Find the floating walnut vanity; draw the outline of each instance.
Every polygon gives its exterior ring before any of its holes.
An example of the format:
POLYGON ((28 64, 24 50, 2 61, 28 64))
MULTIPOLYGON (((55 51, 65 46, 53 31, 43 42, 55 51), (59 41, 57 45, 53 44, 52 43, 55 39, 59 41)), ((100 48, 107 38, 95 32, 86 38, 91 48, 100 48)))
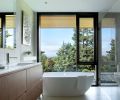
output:
POLYGON ((6 69, 1 69, 0 72, 0 100, 36 100, 36 99, 42 92, 42 67, 40 63, 36 63, 32 64, 19 64, 15 66, 12 67, 12 66, 6 69))

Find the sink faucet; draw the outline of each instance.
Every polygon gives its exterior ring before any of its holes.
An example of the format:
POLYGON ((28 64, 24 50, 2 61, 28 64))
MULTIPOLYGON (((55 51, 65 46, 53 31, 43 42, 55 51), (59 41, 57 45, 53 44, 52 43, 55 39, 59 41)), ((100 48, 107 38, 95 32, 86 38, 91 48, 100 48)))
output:
POLYGON ((6 53, 6 64, 9 64, 10 60, 9 62, 9 53, 6 53))
POLYGON ((6 64, 9 64, 10 62, 10 58, 18 58, 14 56, 13 57, 9 56, 9 53, 6 53, 6 64))

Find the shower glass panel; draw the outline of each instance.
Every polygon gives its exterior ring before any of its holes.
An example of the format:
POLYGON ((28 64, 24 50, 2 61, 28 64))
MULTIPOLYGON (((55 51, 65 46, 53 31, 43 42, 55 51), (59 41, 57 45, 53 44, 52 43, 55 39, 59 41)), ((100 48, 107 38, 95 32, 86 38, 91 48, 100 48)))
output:
POLYGON ((101 79, 101 85, 115 85, 116 83, 114 77, 114 72, 118 71, 117 70, 116 63, 116 55, 115 57, 116 53, 116 21, 115 21, 117 17, 115 19, 115 15, 114 13, 112 17, 111 14, 107 14, 102 20, 101 34, 102 52, 102 63, 100 68, 101 70, 101 75, 100 73, 101 79))

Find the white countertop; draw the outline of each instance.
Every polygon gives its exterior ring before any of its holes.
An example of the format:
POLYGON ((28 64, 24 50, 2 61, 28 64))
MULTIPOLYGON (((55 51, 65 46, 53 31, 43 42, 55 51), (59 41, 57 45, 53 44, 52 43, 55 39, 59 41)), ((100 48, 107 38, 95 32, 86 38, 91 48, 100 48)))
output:
POLYGON ((24 64, 19 65, 21 64, 17 65, 12 65, 14 66, 10 65, 11 66, 7 65, 5 69, 0 69, 0 77, 2 77, 3 76, 14 72, 23 70, 28 69, 32 67, 40 65, 41 67, 41 63, 40 62, 38 63, 33 63, 22 65, 24 64))

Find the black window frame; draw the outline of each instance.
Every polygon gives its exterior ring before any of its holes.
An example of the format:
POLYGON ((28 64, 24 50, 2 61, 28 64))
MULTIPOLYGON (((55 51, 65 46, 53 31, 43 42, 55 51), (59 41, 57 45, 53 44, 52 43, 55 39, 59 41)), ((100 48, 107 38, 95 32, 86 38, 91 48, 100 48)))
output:
POLYGON ((14 12, 2 12, 1 11, 0 16, 2 20, 1 24, 2 30, 2 35, 1 33, 2 38, 1 43, 2 41, 2 45, 1 48, 6 48, 4 44, 5 44, 5 37, 6 35, 5 28, 6 30, 5 25, 5 20, 6 22, 5 17, 7 15, 14 15, 14 12))
POLYGON ((77 31, 76 29, 77 37, 77 59, 76 57, 77 61, 77 64, 80 65, 98 65, 98 14, 96 13, 79 13, 81 14, 77 14, 79 15, 75 17, 77 17, 76 20, 77 26, 76 24, 77 31), (80 56, 79 53, 80 55, 79 50, 80 52, 79 41, 79 25, 80 21, 79 18, 90 18, 90 17, 94 19, 94 61, 92 62, 83 62, 79 60, 80 56))

